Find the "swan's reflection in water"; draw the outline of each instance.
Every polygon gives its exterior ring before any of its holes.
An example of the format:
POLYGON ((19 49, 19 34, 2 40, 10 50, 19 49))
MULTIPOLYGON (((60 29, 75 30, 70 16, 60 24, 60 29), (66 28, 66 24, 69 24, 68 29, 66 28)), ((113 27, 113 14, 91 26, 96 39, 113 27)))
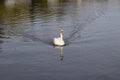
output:
POLYGON ((61 46, 54 46, 55 49, 60 49, 60 59, 62 62, 64 57, 63 52, 63 48, 65 47, 61 46))

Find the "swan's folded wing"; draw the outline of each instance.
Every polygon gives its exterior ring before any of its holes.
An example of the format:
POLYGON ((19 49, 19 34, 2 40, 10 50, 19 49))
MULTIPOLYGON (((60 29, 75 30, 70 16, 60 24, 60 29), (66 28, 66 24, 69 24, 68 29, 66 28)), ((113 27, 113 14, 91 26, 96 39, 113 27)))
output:
POLYGON ((54 45, 59 45, 60 43, 59 44, 60 40, 59 38, 54 38, 54 45))

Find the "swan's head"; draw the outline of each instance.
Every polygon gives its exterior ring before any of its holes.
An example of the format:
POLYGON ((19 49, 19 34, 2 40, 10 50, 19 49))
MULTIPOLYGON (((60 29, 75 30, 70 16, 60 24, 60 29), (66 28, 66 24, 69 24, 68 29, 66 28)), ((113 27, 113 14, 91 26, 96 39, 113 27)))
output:
POLYGON ((63 34, 64 32, 65 31, 61 29, 60 34, 63 34))

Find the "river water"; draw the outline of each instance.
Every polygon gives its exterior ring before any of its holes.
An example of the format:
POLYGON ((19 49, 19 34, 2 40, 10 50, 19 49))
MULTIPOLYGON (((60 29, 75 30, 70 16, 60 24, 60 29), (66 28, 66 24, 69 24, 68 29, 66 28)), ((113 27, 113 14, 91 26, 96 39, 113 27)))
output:
POLYGON ((76 80, 120 80, 120 62, 119 64, 120 58, 120 18, 120 0, 1 0, 0 3, 0 80, 71 80, 75 79, 76 80), (62 28, 64 31, 64 39, 67 44, 63 47, 57 47, 53 46, 53 38, 59 36, 59 32, 62 28))

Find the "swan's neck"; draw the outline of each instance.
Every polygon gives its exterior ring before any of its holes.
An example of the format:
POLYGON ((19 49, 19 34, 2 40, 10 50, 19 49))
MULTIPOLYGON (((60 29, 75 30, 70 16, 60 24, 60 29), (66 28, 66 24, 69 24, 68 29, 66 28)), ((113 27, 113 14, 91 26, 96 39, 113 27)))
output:
POLYGON ((64 34, 60 33, 60 39, 63 39, 63 35, 64 34))

